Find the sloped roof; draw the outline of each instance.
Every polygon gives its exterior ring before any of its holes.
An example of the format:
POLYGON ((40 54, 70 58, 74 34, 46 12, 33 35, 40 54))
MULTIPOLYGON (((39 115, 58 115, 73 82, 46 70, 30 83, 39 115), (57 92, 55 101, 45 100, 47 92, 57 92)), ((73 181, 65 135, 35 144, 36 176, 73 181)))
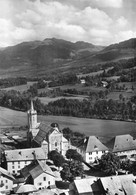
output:
POLYGON ((132 195, 136 194, 136 185, 133 181, 135 180, 135 177, 131 174, 127 175, 113 176, 100 178, 101 183, 105 191, 107 191, 107 195, 109 193, 111 195, 116 195, 114 194, 123 195, 129 194, 127 195, 132 195))
POLYGON ((125 151, 132 150, 136 149, 136 141, 131 135, 127 134, 123 135, 119 135, 113 138, 108 142, 107 142, 106 146, 110 148, 111 151, 112 149, 112 152, 116 152, 125 151))
POLYGON ((48 142, 47 138, 49 134, 50 135, 54 130, 58 131, 58 134, 60 132, 58 128, 58 126, 55 122, 54 124, 55 126, 52 125, 52 124, 49 126, 45 125, 47 124, 41 123, 39 126, 39 131, 35 137, 34 139, 35 143, 36 141, 40 146, 44 139, 45 140, 48 142))
POLYGON ((79 194, 82 193, 80 194, 86 193, 99 192, 99 189, 97 184, 96 181, 97 180, 96 177, 91 177, 93 178, 78 179, 80 180, 76 179, 78 180, 74 180, 74 183, 79 194))
POLYGON ((30 169, 30 174, 33 178, 34 179, 40 175, 40 174, 45 173, 54 177, 55 177, 54 174, 51 169, 46 163, 47 162, 42 162, 38 161, 38 165, 31 170, 30 169))
POLYGON ((39 160, 46 159, 46 156, 42 148, 38 147, 40 148, 29 148, 25 149, 9 150, 5 150, 5 156, 7 161, 25 161, 34 160, 35 158, 39 160))
POLYGON ((24 178, 26 178, 30 176, 31 175, 33 179, 34 179, 40 175, 40 174, 45 173, 46 173, 50 175, 54 176, 54 174, 51 169, 46 163, 45 161, 43 162, 36 160, 37 161, 33 161, 33 162, 22 169, 21 172, 24 178))
POLYGON ((48 189, 44 189, 40 190, 31 194, 28 195, 46 195, 44 194, 49 195, 55 195, 56 193, 48 189))
POLYGON ((35 137, 34 140, 36 142, 40 145, 42 144, 40 143, 44 140, 46 140, 47 133, 48 133, 51 128, 52 127, 45 125, 47 124, 41 123, 39 126, 39 131, 35 137))
POLYGON ((28 165, 21 169, 21 173, 22 175, 25 179, 29 177, 30 176, 30 172, 29 174, 30 170, 34 169, 32 168, 36 168, 35 167, 38 163, 38 161, 36 160, 34 161, 33 161, 28 165))
POLYGON ((17 190, 16 189, 16 194, 19 194, 22 193, 20 194, 24 193, 33 192, 37 191, 36 187, 34 185, 28 184, 23 185, 19 186, 17 190))
POLYGON ((80 148, 81 148, 87 152, 88 154, 88 152, 101 151, 107 151, 108 149, 105 145, 101 143, 99 139, 94 136, 88 136, 90 137, 86 139, 86 141, 82 144, 80 148))
POLYGON ((11 180, 15 180, 15 179, 12 174, 10 174, 7 170, 2 168, 1 166, 0 169, 0 177, 2 175, 11 180))

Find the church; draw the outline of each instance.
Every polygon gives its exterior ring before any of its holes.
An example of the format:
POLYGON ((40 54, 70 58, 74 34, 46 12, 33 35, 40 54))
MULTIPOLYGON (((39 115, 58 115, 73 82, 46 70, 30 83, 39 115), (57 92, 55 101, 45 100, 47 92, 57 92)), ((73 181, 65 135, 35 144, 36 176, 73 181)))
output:
POLYGON ((68 140, 63 136, 63 134, 59 128, 59 125, 56 123, 52 123, 52 124, 48 126, 44 123, 38 123, 37 120, 37 112, 34 108, 33 101, 31 101, 31 106, 30 111, 29 109, 27 113, 28 121, 28 127, 27 138, 28 146, 31 147, 42 147, 47 157, 50 151, 55 150, 62 154, 63 155, 65 155, 66 151, 70 148, 70 144, 68 140))

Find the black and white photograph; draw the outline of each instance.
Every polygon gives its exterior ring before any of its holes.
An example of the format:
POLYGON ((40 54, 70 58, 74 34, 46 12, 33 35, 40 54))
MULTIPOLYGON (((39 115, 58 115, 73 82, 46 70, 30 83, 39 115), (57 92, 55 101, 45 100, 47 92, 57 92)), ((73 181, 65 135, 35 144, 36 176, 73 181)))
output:
POLYGON ((136 0, 0 0, 0 195, 136 195, 136 19, 136 0))

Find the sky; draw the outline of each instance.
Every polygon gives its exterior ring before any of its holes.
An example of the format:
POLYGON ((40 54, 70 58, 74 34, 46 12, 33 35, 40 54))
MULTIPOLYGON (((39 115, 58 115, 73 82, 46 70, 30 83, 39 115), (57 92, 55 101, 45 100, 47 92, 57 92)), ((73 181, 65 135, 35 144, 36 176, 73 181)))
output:
POLYGON ((132 38, 136 37, 136 0, 0 0, 0 47, 3 47, 15 45, 25 41, 43 40, 47 38, 51 38, 53 37, 70 41, 74 42, 79 41, 84 41, 89 42, 96 45, 105 45, 105 46, 132 38))

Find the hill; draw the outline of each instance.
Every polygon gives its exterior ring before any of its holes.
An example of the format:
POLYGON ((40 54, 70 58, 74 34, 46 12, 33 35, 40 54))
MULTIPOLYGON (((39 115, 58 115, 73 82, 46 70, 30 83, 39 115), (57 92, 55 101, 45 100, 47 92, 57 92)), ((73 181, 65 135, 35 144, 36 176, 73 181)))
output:
POLYGON ((38 41, 24 42, 20 44, 13 46, 8 47, 0 49, 0 77, 31 76, 40 76, 47 75, 55 73, 56 74, 61 72, 62 73, 73 71, 78 72, 82 72, 82 70, 93 65, 101 63, 123 59, 133 58, 136 53, 136 39, 132 39, 122 42, 118 44, 114 44, 107 47, 93 45, 93 44, 81 41, 74 43, 60 39, 53 38, 49 39, 49 38, 42 41, 38 41))

